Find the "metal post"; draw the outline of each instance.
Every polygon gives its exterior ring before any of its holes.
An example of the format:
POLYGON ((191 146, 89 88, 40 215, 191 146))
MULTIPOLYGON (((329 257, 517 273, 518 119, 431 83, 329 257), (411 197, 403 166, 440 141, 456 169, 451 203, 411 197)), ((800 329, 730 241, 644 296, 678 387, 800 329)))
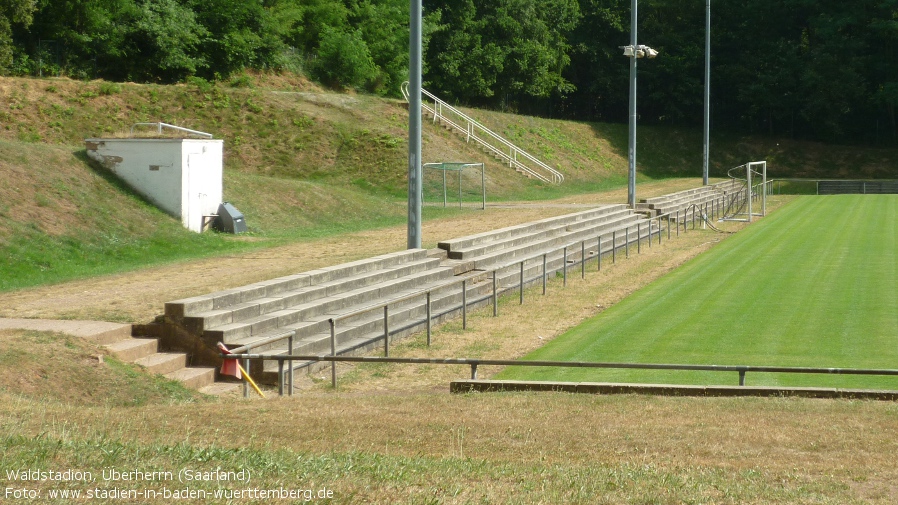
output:
MULTIPOLYGON (((331 355, 335 357, 336 355, 336 341, 335 322, 333 318, 329 319, 330 329, 331 355)), ((336 361, 331 362, 332 370, 331 376, 332 380, 332 387, 335 388, 337 387, 336 361)))
POLYGON ((652 222, 651 217, 648 221, 649 230, 648 231, 648 243, 650 249, 652 246, 652 222))
POLYGON ((460 167, 458 171, 458 181, 459 203, 459 208, 463 207, 462 206, 462 173, 463 167, 460 167))
POLYGON ((601 261, 602 257, 601 244, 601 235, 599 235, 597 239, 597 271, 601 271, 601 261))
POLYGON ((581 242, 581 279, 585 279, 585 265, 586 261, 585 246, 585 240, 581 242))
POLYGON ((676 232, 677 238, 679 235, 679 215, 680 211, 678 209, 676 212, 676 219, 675 217, 676 223, 676 232))
POLYGON ((612 234, 612 264, 616 263, 616 248, 617 250, 616 241, 616 229, 612 234))
POLYGON ((637 224, 637 254, 641 254, 641 222, 637 224))
POLYGON ((710 33, 711 21, 711 0, 706 0, 706 20, 705 57, 704 113, 703 144, 703 186, 709 185, 709 154, 710 132, 710 47, 711 37, 710 33))
POLYGON ((542 257, 542 294, 545 295, 547 286, 547 255, 545 252, 542 257))
POLYGON ((493 306, 493 316, 496 317, 498 316, 498 300, 497 295, 498 297, 497 282, 497 272, 498 271, 494 270, 492 280, 492 288, 493 294, 492 298, 493 306))
POLYGON ((462 280, 462 309, 463 325, 463 329, 466 329, 467 325, 467 280, 462 280))
POLYGON ((471 380, 477 380, 477 366, 479 366, 475 363, 471 363, 471 380))
MULTIPOLYGON (((289 396, 292 396, 294 392, 294 367, 294 363, 291 359, 289 362, 288 377, 289 384, 288 393, 289 396)), ((294 352, 294 341, 296 334, 295 330, 292 335, 288 339, 288 354, 293 356, 294 352)))
MULTIPOLYGON (((243 398, 249 398, 249 394, 250 388, 248 380, 244 376, 243 389, 243 398)), ((247 357, 243 361, 243 367, 247 375, 249 374, 250 366, 250 361, 247 357)))
POLYGON ((668 240, 672 239, 671 238, 671 228, 669 224, 670 218, 669 220, 670 215, 668 213, 667 222, 668 220, 667 232, 668 236, 668 240))
POLYGON ((426 294, 426 319, 427 317, 426 330, 427 345, 429 348, 431 344, 432 324, 432 314, 431 293, 429 290, 426 294))
POLYGON ((629 258, 629 227, 625 227, 625 258, 629 258))
POLYGON ((524 301, 524 263, 522 260, 520 263, 520 283, 519 287, 520 301, 519 303, 522 305, 524 301))
POLYGON ((748 202, 746 202, 748 206, 748 222, 751 223, 751 211, 752 213, 751 206, 751 163, 744 165, 747 167, 745 171, 745 176, 748 180, 748 185, 745 190, 748 191, 748 202))
POLYGON ((447 183, 446 170, 444 165, 442 169, 443 185, 444 207, 444 208, 447 207, 447 183))
POLYGON ((389 314, 388 305, 384 305, 384 316, 383 320, 384 326, 384 336, 385 340, 384 345, 384 356, 389 358, 389 327, 388 320, 389 314))
POLYGON ((763 162, 762 175, 762 185, 763 189, 762 198, 762 216, 766 216, 766 212, 767 194, 768 194, 767 187, 767 177, 766 162, 767 161, 763 162))
POLYGON ((635 53, 637 45, 637 0, 631 0, 631 39, 630 43, 633 48, 634 53, 630 58, 630 77, 629 100, 629 132, 628 155, 628 204, 631 209, 635 209, 636 203, 636 125, 637 113, 636 100, 637 78, 637 58, 635 53))
POLYGON ((482 210, 485 210, 486 206, 486 201, 485 178, 485 164, 481 162, 481 171, 482 193, 482 210))
POLYGON ((567 247, 563 247, 563 286, 565 286, 566 288, 567 280, 567 247))
POLYGON ((740 370, 739 373, 739 386, 744 386, 745 384, 745 379, 746 371, 744 370, 740 370))
POLYGON ((284 367, 284 360, 279 358, 278 363, 278 392, 279 396, 284 396, 284 384, 285 380, 284 367))
POLYGON ((421 159, 422 147, 422 43, 422 0, 410 0, 409 75, 409 136, 408 181, 409 186, 408 203, 407 245, 409 249, 422 248, 422 198, 423 188, 421 159))

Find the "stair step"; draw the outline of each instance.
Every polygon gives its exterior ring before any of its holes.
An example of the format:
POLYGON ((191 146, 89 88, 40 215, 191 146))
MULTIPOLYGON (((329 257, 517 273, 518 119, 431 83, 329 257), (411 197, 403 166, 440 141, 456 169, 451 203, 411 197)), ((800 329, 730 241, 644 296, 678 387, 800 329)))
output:
POLYGON ((199 367, 187 367, 164 374, 164 376, 170 379, 179 381, 183 383, 185 387, 199 390, 214 383, 215 373, 215 368, 199 367))
POLYGON ((105 348, 114 356, 120 360, 126 362, 133 362, 139 359, 152 355, 158 351, 158 340, 153 338, 127 338, 129 339, 105 345, 105 348))
POLYGON ((199 392, 209 395, 220 396, 239 393, 242 387, 242 383, 230 382, 215 382, 213 383, 199 388, 199 392))
POLYGON ((173 372, 186 366, 186 354, 182 353, 156 353, 134 361, 134 363, 144 367, 148 372, 158 374, 165 374, 173 372))

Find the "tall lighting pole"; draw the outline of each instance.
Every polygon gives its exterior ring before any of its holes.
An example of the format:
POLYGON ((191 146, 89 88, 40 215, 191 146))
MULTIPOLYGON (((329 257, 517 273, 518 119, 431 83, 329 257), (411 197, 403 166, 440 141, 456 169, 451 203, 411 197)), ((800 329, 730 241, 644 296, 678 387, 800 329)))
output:
POLYGON ((706 0, 706 30, 705 53, 705 76, 704 99, 704 123, 703 146, 703 185, 709 185, 709 153, 710 131, 710 33, 710 26, 711 16, 710 14, 711 0, 706 0))
POLYGON ((624 55, 630 58, 629 118, 628 173, 628 204, 633 210, 636 206, 636 122, 637 114, 636 109, 637 59, 644 57, 653 58, 657 56, 658 52, 647 46, 637 44, 637 0, 631 0, 631 45, 621 47, 624 51, 624 55))
POLYGON ((409 150, 408 181, 409 185, 408 200, 408 236, 407 247, 411 249, 422 247, 422 196, 423 190, 421 157, 422 147, 422 113, 421 108, 422 86, 422 0, 410 0, 410 19, 409 110, 409 150))

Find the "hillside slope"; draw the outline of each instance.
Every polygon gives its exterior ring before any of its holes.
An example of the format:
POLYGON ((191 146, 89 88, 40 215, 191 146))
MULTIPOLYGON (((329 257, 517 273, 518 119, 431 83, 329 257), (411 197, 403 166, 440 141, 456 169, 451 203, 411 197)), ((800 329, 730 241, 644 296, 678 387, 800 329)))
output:
MULTIPOLYGON (((239 78, 228 84, 201 81, 171 86, 85 82, 62 79, 0 78, 0 277, 0 290, 137 267, 146 264, 268 246, 295 240, 401 223, 406 219, 407 111, 404 102, 364 95, 328 93, 301 79, 266 74, 239 78), (126 136, 134 123, 161 121, 209 132, 225 141, 225 198, 245 213, 250 232, 247 236, 192 235, 85 158, 83 144, 85 137, 126 136)), ((498 112, 465 109, 488 126, 562 171, 567 179, 560 187, 530 180, 501 165, 458 136, 428 121, 424 122, 424 162, 449 161, 486 162, 487 200, 546 199, 625 186, 627 126, 557 121, 498 112)), ((895 177, 898 152, 756 139, 720 137, 712 144, 712 175, 725 175, 726 169, 753 159, 768 159, 772 176, 830 176, 895 177)), ((701 141, 698 132, 639 128, 639 179, 700 175, 701 141)), ((472 200, 479 194, 480 175, 471 171, 462 182, 472 200)), ((425 201, 442 201, 438 183, 426 185, 425 201)), ((425 219, 459 211, 426 206, 425 219)), ((428 172, 424 180, 433 180, 439 174, 428 172)))

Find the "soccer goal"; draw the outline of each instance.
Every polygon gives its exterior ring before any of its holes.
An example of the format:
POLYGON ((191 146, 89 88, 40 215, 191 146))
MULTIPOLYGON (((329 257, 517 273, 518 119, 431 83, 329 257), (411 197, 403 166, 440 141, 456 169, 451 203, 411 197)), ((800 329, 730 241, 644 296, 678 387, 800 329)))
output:
POLYGON ((454 200, 457 195, 458 204, 461 208, 464 201, 479 200, 481 209, 485 209, 486 205, 485 174, 485 163, 449 162, 423 164, 424 172, 424 187, 425 199, 433 201, 441 198, 443 207, 448 206, 450 186, 449 178, 453 179, 452 184, 458 187, 451 188, 454 200), (475 184, 474 180, 479 180, 480 186, 479 191, 472 189, 475 184))
POLYGON ((728 176, 735 181, 743 181, 744 187, 744 193, 741 204, 735 211, 724 216, 720 221, 733 221, 752 222, 752 217, 762 217, 766 215, 767 192, 767 161, 754 161, 728 170, 728 176), (754 207, 755 202, 760 203, 760 212, 756 211, 754 207), (741 176, 744 169, 744 178, 741 176), (760 177, 760 183, 756 182, 760 177))

